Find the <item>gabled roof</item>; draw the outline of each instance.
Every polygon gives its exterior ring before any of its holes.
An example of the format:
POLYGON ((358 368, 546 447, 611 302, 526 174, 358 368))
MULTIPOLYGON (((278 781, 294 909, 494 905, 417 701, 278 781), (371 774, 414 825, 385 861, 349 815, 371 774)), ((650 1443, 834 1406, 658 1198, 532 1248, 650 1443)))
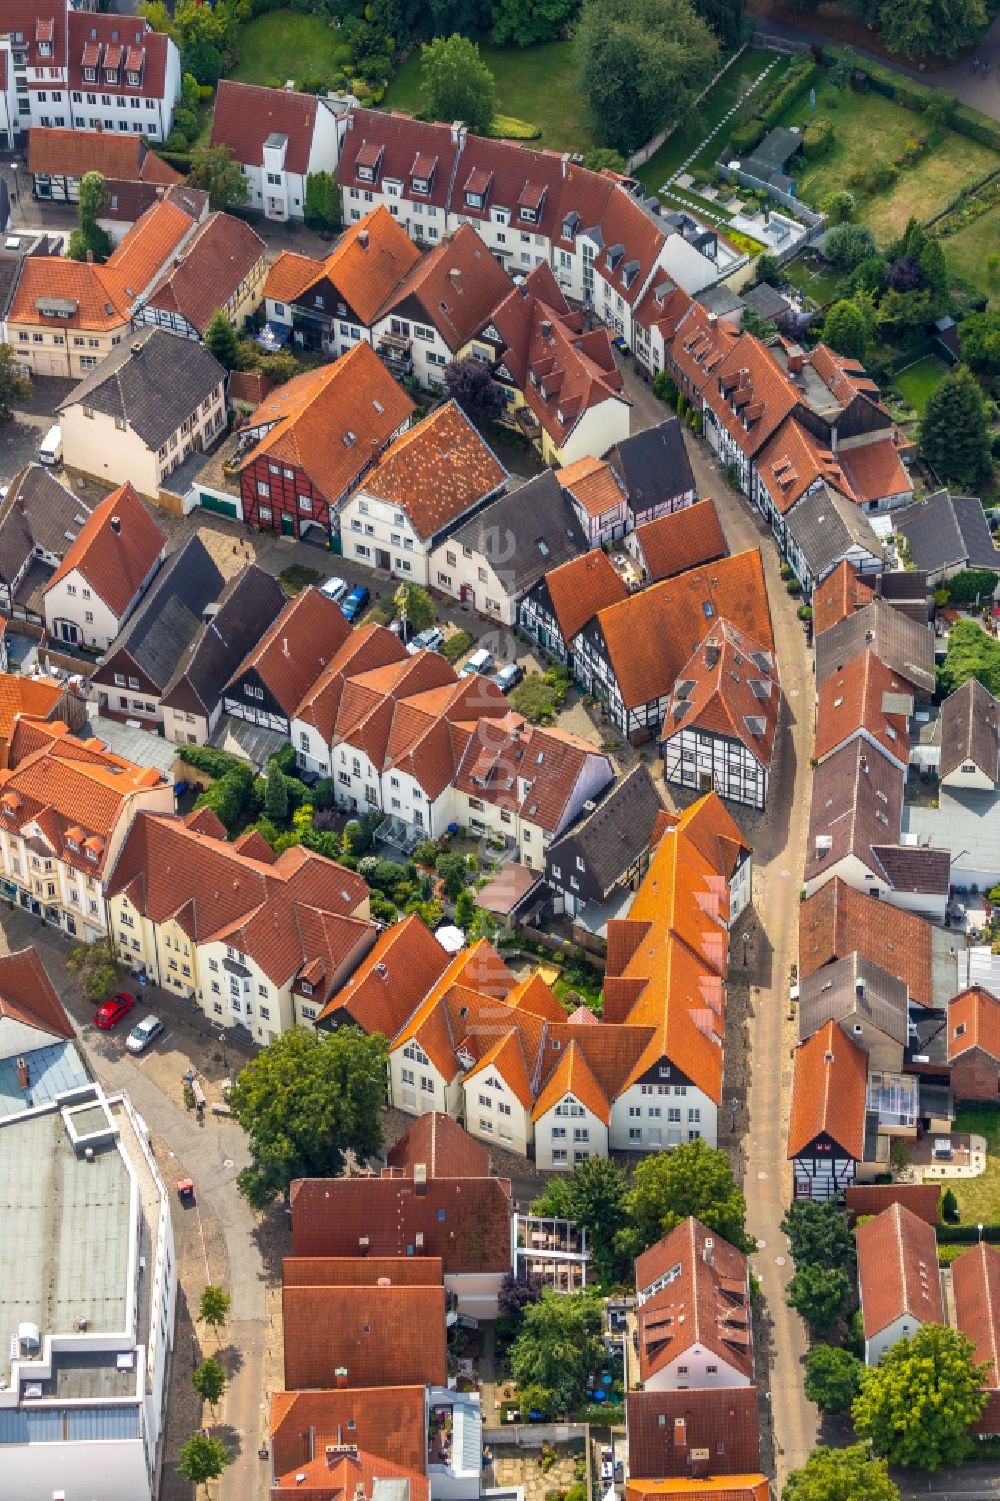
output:
POLYGON ((635 528, 635 538, 650 582, 657 582, 727 555, 729 550, 714 501, 707 498, 643 524, 635 528))
POLYGON ((0 766, 7 765, 7 748, 19 719, 23 717, 51 720, 57 716, 67 691, 63 684, 53 679, 44 677, 27 677, 21 674, 0 673, 0 766))
POLYGON ((800 394, 767 347, 751 334, 742 334, 719 363, 712 380, 703 389, 704 402, 744 455, 749 458, 758 454, 786 417, 792 413, 800 400, 800 394))
POLYGON ((853 1223, 860 1217, 878 1215, 897 1202, 933 1227, 937 1224, 941 1192, 940 1183, 908 1183, 898 1182, 891 1184, 852 1184, 847 1186, 845 1192, 845 1205, 853 1223))
POLYGON ((352 633, 338 605, 316 588, 308 586, 288 602, 258 643, 244 659, 225 685, 227 689, 240 681, 252 669, 290 716, 331 659, 352 633))
POLYGON ((770 765, 781 698, 775 659, 771 653, 723 619, 719 620, 681 669, 663 720, 662 742, 688 728, 740 742, 765 770, 770 765))
POLYGON ((116 276, 105 274, 107 268, 58 256, 35 254, 24 258, 8 312, 8 321, 13 324, 26 324, 52 328, 99 332, 118 328, 129 321, 130 301, 116 276))
POLYGON ((97 171, 106 179, 169 185, 183 181, 182 175, 152 151, 140 136, 117 134, 107 131, 91 131, 33 126, 28 133, 28 172, 34 174, 45 174, 81 178, 88 172, 97 171))
POLYGON ((413 299, 424 313, 424 321, 435 328, 450 351, 455 354, 488 324, 494 310, 509 294, 513 285, 509 276, 473 228, 463 222, 454 233, 417 258, 402 281, 383 294, 376 316, 384 318, 413 299))
POLYGON ((1000 1063, 1000 999, 980 986, 966 988, 948 1003, 948 1062, 953 1063, 970 1050, 980 1050, 1000 1063))
POLYGON ((162 312, 180 315, 203 337, 215 311, 224 307, 235 295, 265 254, 265 243, 252 227, 240 218, 221 212, 210 214, 197 228, 183 249, 157 281, 145 300, 145 305, 162 312))
POLYGON ((829 484, 822 484, 801 499, 788 514, 786 521, 787 533, 804 560, 811 577, 822 577, 854 549, 858 549, 884 566, 887 556, 866 515, 829 484))
POLYGON ((970 678, 942 702, 940 713, 941 743, 939 777, 943 779, 958 770, 964 763, 971 762, 994 783, 1000 778, 1000 703, 976 678, 970 678))
POLYGON ((754 1374, 747 1256, 691 1216, 637 1258, 635 1270, 637 1294, 640 1300, 636 1315, 638 1338, 639 1379, 645 1384, 695 1346, 724 1361, 748 1382, 754 1374), (647 1290, 665 1276, 670 1280, 650 1297, 647 1290))
POLYGON ((473 1138, 446 1112, 430 1111, 417 1118, 387 1153, 387 1166, 412 1179, 416 1165, 424 1164, 428 1178, 485 1178, 491 1175, 490 1157, 487 1149, 473 1138))
POLYGON ((489 222, 495 208, 508 209, 511 229, 553 236, 557 228, 558 195, 562 186, 563 166, 558 154, 529 147, 511 147, 510 143, 477 136, 470 133, 466 137, 456 169, 450 203, 451 211, 475 221, 489 222), (468 193, 479 193, 481 200, 478 204, 469 202, 468 193), (533 218, 523 219, 521 209, 527 209, 533 218))
POLYGON ((348 1384, 365 1387, 393 1384, 445 1385, 447 1380, 446 1299, 444 1286, 378 1286, 366 1288, 362 1297, 355 1287, 315 1286, 285 1286, 282 1297, 285 1387, 289 1389, 317 1388, 335 1382, 337 1369, 346 1369, 348 1384))
POLYGON ((804 877, 807 882, 820 876, 849 854, 853 855, 874 871, 873 845, 897 843, 900 837, 905 772, 858 739, 841 746, 817 767, 814 775, 804 877))
POLYGON ((608 892, 650 847, 654 820, 662 805, 655 785, 644 763, 638 762, 625 776, 616 779, 592 809, 585 808, 574 822, 550 844, 546 853, 546 865, 558 864, 563 849, 582 856, 589 871, 602 889, 608 892))
POLYGON ((147 448, 157 452, 225 378, 226 372, 208 349, 194 340, 154 327, 138 327, 64 398, 59 412, 79 404, 125 423, 147 448))
POLYGON ((429 189, 420 195, 421 201, 441 209, 447 205, 459 150, 458 129, 449 125, 418 121, 407 115, 366 109, 352 109, 348 115, 348 124, 341 146, 337 177, 342 190, 351 188, 372 189, 372 179, 360 176, 360 169, 373 172, 380 191, 387 180, 395 180, 409 196, 413 177, 418 175, 429 189))
POLYGON ((841 464, 829 448, 804 427, 795 417, 791 416, 783 422, 758 457, 756 464, 757 471, 781 514, 786 516, 813 485, 825 481, 853 501, 854 496, 841 464))
POLYGON ((448 540, 482 557, 493 567, 510 598, 519 597, 546 575, 552 573, 564 563, 585 553, 588 545, 576 516, 553 471, 547 468, 526 483, 508 491, 460 523, 448 540))
POLYGON ((907 763, 909 743, 908 728, 909 714, 901 705, 913 702, 910 685, 899 679, 873 650, 866 650, 857 656, 842 670, 829 676, 819 688, 816 721, 815 754, 817 761, 822 761, 850 738, 864 731, 890 757, 903 764, 907 763))
POLYGON ((820 686, 831 673, 841 670, 857 655, 870 647, 900 677, 924 694, 933 693, 935 685, 933 632, 928 625, 918 623, 886 601, 876 599, 856 610, 816 637, 816 681, 820 686))
POLYGON ((456 401, 450 399, 397 439, 363 481, 363 491, 403 510, 418 536, 427 541, 499 490, 507 481, 507 472, 487 443, 482 438, 456 401))
POLYGON ((874 599, 874 585, 862 577, 850 561, 844 560, 814 589, 812 600, 815 633, 817 637, 874 599))
POLYGON ((240 456, 240 471, 263 456, 300 467, 331 504, 353 488, 399 428, 406 424, 415 406, 394 380, 368 344, 362 341, 334 363, 303 373, 268 394, 255 411, 247 430, 254 440, 240 456))
POLYGON ((369 623, 354 627, 337 648, 318 676, 307 686, 304 697, 296 708, 293 717, 315 726, 327 744, 333 742, 341 703, 347 682, 352 678, 377 668, 406 661, 406 649, 397 635, 380 625, 369 623))
POLYGON ((545 583, 564 641, 568 646, 581 629, 603 608, 626 600, 628 596, 627 586, 602 549, 593 549, 547 572, 545 583))
POLYGON ((895 907, 848 885, 839 877, 827 883, 801 904, 799 912, 799 983, 835 959, 843 958, 855 951, 903 979, 912 998, 921 1005, 933 1006, 931 925, 917 915, 895 907))
POLYGON ((766 653, 773 652, 773 636, 760 550, 756 548, 692 570, 649 587, 610 607, 600 610, 591 629, 603 636, 607 659, 614 673, 626 709, 669 695, 682 668, 714 620, 724 620, 741 631, 766 653))
POLYGON ((680 423, 676 417, 669 417, 652 427, 646 428, 621 441, 608 451, 606 458, 618 475, 633 512, 649 510, 684 493, 695 491, 696 487, 680 423))
POLYGON ((570 1042, 537 1098, 532 1111, 532 1119, 537 1122, 567 1096, 571 1096, 606 1125, 610 1123, 611 1102, 595 1076, 579 1043, 575 1039, 570 1042))
POLYGON ((46 592, 74 571, 78 572, 93 591, 118 618, 124 615, 154 566, 165 544, 164 534, 130 484, 126 482, 96 506, 46 586, 46 592))
POLYGON ((322 1451, 327 1443, 338 1443, 348 1439, 362 1450, 420 1471, 426 1462, 427 1445, 424 1386, 386 1386, 375 1389, 356 1388, 328 1389, 299 1393, 280 1391, 271 1394, 269 1423, 274 1473, 281 1475, 295 1470, 301 1463, 308 1463, 314 1451, 322 1451))
POLYGON ((760 1425, 757 1388, 750 1385, 742 1387, 711 1387, 626 1393, 630 1480, 690 1477, 692 1449, 709 1450, 711 1473, 716 1476, 741 1476, 760 1472, 760 1425))
POLYGON ((285 606, 287 599, 277 580, 251 563, 229 580, 218 597, 218 608, 201 624, 175 664, 161 699, 161 705, 210 717, 220 700, 224 686, 247 653, 285 606))
POLYGON ((945 1322, 938 1265, 935 1229, 896 1203, 874 1219, 858 1227, 856 1234, 861 1305, 865 1338, 871 1340, 888 1328, 896 1320, 908 1314, 920 1324, 945 1322))
POLYGON ((280 134, 286 138, 285 171, 303 176, 308 170, 317 116, 329 107, 323 100, 313 95, 288 89, 270 88, 222 79, 217 90, 211 137, 211 146, 228 146, 238 162, 261 168, 264 161, 264 144, 272 134, 280 134))
POLYGON ((616 473, 606 461, 588 456, 556 471, 555 478, 576 504, 590 519, 598 520, 610 512, 614 512, 621 504, 624 494, 616 473))
POLYGON ((110 66, 109 59, 117 56, 118 78, 112 88, 118 93, 138 97, 163 98, 166 93, 166 80, 169 52, 173 44, 167 34, 154 32, 148 22, 135 15, 103 14, 70 10, 68 18, 68 76, 70 90, 95 89, 95 81, 84 79, 84 50, 94 45, 98 48, 97 59, 101 67, 110 66), (138 74, 138 82, 132 83, 128 75, 133 71, 138 74))
POLYGON ((794 1056, 787 1155, 790 1159, 804 1153, 818 1137, 827 1136, 848 1156, 859 1162, 863 1157, 868 1063, 868 1054, 831 1019, 795 1048, 794 1056))
POLYGON ((374 1501, 429 1501, 429 1483, 422 1469, 411 1469, 353 1447, 349 1451, 317 1445, 314 1458, 296 1465, 286 1473, 277 1472, 270 1496, 279 1498, 283 1492, 293 1492, 306 1501, 346 1501, 351 1498, 367 1497, 374 1501))
POLYGON ((988 1365, 985 1386, 995 1389, 1000 1387, 1000 1252, 981 1240, 976 1246, 965 1251, 953 1261, 951 1265, 956 1327, 973 1342, 975 1362, 988 1365))
MULTIPOLYGON (((679 835, 691 845, 713 870, 731 880, 741 859, 750 854, 752 847, 720 797, 714 791, 704 795, 681 812, 672 825, 679 835)), ((659 844, 662 833, 653 843, 659 844)))
POLYGON ((455 772, 455 785, 469 795, 517 812, 521 819, 555 834, 562 831, 567 814, 567 808, 585 770, 594 776, 603 771, 607 783, 613 778, 608 760, 596 747, 562 730, 530 726, 521 716, 511 711, 503 717, 477 720, 455 772))
MULTIPOLYGON (((384 1278, 388 1285, 427 1287, 441 1285, 443 1281, 443 1267, 440 1257, 391 1257, 359 1255, 354 1257, 283 1257, 281 1269, 283 1287, 319 1287, 323 1286, 364 1288, 379 1285, 384 1278)), ((455 1124, 456 1131, 463 1129, 455 1124)))
POLYGON ((3 1020, 10 1020, 51 1035, 73 1040, 76 1034, 60 1000, 34 947, 27 947, 0 957, 0 1040, 4 1034, 3 1020))
POLYGON ((913 481, 902 462, 896 443, 890 435, 878 440, 839 451, 841 466, 852 493, 862 505, 901 495, 913 494, 913 481))
POLYGON ((412 915, 396 923, 380 935, 374 947, 342 989, 331 997, 317 1019, 318 1023, 340 1011, 347 1011, 355 1023, 366 1033, 381 1033, 390 1041, 407 1022, 428 991, 444 972, 449 962, 445 951, 417 916, 412 915))
MULTIPOLYGON (((329 282, 363 324, 370 325, 387 299, 392 299, 410 271, 420 260, 420 252, 402 226, 384 205, 379 205, 361 219, 348 225, 338 239, 334 249, 324 260, 316 260, 288 251, 282 252, 270 270, 264 288, 264 297, 291 302, 307 301, 309 290, 322 281, 329 282)), ((336 314, 335 307, 328 307, 329 312, 336 314)))
POLYGON ((726 320, 718 320, 699 303, 693 301, 685 314, 681 316, 669 346, 671 362, 695 392, 702 392, 715 377, 724 359, 739 337, 738 331, 726 320))
POLYGON ((6 498, 0 504, 0 577, 10 588, 32 555, 36 544, 45 552, 61 557, 75 539, 91 512, 91 507, 83 502, 44 465, 32 462, 19 471, 8 486, 6 498))
POLYGON ((635 1480, 631 1474, 625 1488, 626 1501, 769 1501, 770 1487, 767 1477, 761 1474, 741 1475, 729 1474, 702 1479, 686 1477, 666 1478, 651 1480, 635 1480))

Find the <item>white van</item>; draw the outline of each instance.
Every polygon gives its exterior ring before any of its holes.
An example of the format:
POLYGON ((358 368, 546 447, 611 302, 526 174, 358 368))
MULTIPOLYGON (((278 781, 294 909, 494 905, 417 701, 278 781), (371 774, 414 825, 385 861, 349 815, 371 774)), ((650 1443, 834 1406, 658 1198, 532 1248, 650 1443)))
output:
POLYGON ((48 465, 59 465, 62 460, 62 438, 60 425, 56 424, 49 429, 40 447, 38 456, 41 463, 48 465))

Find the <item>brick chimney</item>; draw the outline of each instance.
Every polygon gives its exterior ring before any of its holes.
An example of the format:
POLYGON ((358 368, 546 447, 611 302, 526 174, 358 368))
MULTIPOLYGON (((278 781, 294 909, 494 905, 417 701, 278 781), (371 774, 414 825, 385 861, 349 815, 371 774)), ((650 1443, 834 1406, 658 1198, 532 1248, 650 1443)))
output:
POLYGON ((414 1166, 414 1173, 413 1177, 414 1185, 414 1192, 415 1196, 422 1197, 426 1195, 427 1187, 427 1163, 416 1163, 414 1166))
POLYGON ((348 1384, 348 1371, 346 1367, 338 1367, 335 1371, 335 1388, 339 1390, 347 1389, 348 1384))
POLYGON ((18 1057, 16 1064, 17 1074, 19 1087, 24 1090, 28 1089, 30 1085, 30 1066, 24 1057, 18 1057))

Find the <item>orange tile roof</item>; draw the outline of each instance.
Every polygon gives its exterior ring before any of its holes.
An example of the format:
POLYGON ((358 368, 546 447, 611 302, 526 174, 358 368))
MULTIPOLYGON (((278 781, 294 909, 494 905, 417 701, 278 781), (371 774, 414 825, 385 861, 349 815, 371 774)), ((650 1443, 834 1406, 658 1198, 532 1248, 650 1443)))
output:
POLYGON ((323 1449, 327 1443, 351 1442, 365 1451, 418 1471, 426 1464, 427 1443, 424 1387, 416 1386, 330 1389, 299 1393, 280 1391, 271 1394, 269 1425, 274 1473, 284 1474, 309 1461, 316 1449, 323 1449))
POLYGON ((203 336, 215 311, 225 306, 264 258, 266 244, 250 225, 232 215, 215 212, 199 225, 179 256, 166 268, 148 295, 145 303, 151 308, 181 316, 203 336))
POLYGON ((948 1060, 951 1064, 971 1049, 978 1049, 1000 1062, 1000 999, 982 987, 970 987, 954 997, 948 1004, 948 1060))
POLYGON ((858 655, 842 669, 829 677, 818 687, 817 722, 814 752, 817 760, 823 760, 854 734, 864 731, 892 758, 905 764, 908 759, 909 738, 908 715, 884 711, 883 704, 886 693, 912 698, 912 688, 897 677, 872 650, 858 655))
MULTIPOLYGON (((454 781, 458 789, 501 808, 517 811, 521 819, 558 834, 566 822, 570 799, 586 769, 598 770, 597 761, 603 755, 596 747, 560 729, 530 726, 523 717, 512 711, 500 719, 479 719, 473 727, 464 753, 456 769, 454 781)), ((605 765, 606 780, 611 781, 610 762, 605 765)))
POLYGON ((414 403, 395 382, 368 343, 361 342, 335 362, 301 374, 270 393, 256 410, 248 430, 261 436, 242 457, 239 468, 245 469, 263 455, 301 467, 330 504, 336 502, 354 486, 397 431, 413 415, 414 403))
POLYGON ((843 560, 814 591, 812 603, 816 636, 832 627, 874 599, 874 586, 862 577, 848 560, 843 560))
POLYGON ((781 425, 757 458, 756 469, 782 516, 786 514, 817 481, 825 481, 853 501, 857 500, 840 464, 827 446, 823 444, 794 417, 789 417, 781 425))
POLYGON ((761 1474, 725 1475, 702 1479, 680 1477, 657 1480, 629 1480, 625 1489, 626 1501, 769 1501, 770 1487, 767 1478, 761 1474))
POLYGON ((423 1164, 430 1178, 468 1178, 489 1177, 492 1171, 488 1149, 472 1138, 451 1116, 443 1112, 429 1111, 417 1118, 386 1155, 387 1169, 412 1179, 416 1164, 423 1164))
POLYGON ((982 1241, 952 1261, 952 1281, 954 1294, 956 1326, 974 1343, 974 1360, 987 1366, 985 1386, 995 1389, 1000 1387, 1000 1252, 982 1241))
POLYGON ((74 1029, 36 950, 31 946, 0 957, 0 1038, 3 1034, 2 1020, 5 1018, 58 1037, 75 1040, 74 1029))
POLYGON ((243 661, 226 686, 238 683, 251 668, 269 688, 276 699, 291 715, 331 661, 343 650, 351 635, 351 629, 338 605, 318 589, 308 586, 290 600, 256 646, 243 661))
POLYGON ((29 256, 24 259, 8 315, 10 324, 27 324, 50 328, 88 330, 95 332, 117 329, 128 323, 130 318, 130 302, 116 277, 106 277, 104 267, 53 256, 29 256), (43 308, 53 303, 73 304, 73 310, 68 318, 61 312, 45 312, 39 308, 40 301, 43 308))
POLYGON ((725 556, 729 550, 714 500, 706 499, 636 527, 635 533, 650 581, 656 582, 725 556))
POLYGON ((913 495, 913 481, 902 463, 895 443, 891 435, 876 441, 840 451, 840 461, 853 493, 861 504, 899 495, 913 495))
POLYGON ((46 593, 74 571, 78 571, 92 590, 117 618, 123 616, 152 569, 166 542, 165 535, 130 483, 126 482, 96 506, 46 585, 46 593))
POLYGON ((382 1285, 425 1287, 443 1285, 443 1264, 440 1257, 370 1256, 363 1255, 352 1257, 312 1257, 290 1256, 282 1259, 282 1287, 304 1286, 367 1287, 382 1285))
POLYGON ((338 1369, 346 1369, 348 1385, 359 1387, 402 1384, 445 1385, 447 1381, 446 1302, 444 1286, 414 1286, 369 1287, 361 1297, 354 1287, 284 1287, 282 1298, 285 1388, 306 1389, 334 1385, 338 1369))
POLYGON ((731 324, 714 318, 701 304, 693 301, 686 313, 681 315, 669 347, 669 361, 696 392, 702 392, 719 370, 726 356, 738 340, 739 334, 731 324))
POLYGON ((275 261, 271 264, 263 288, 264 297, 271 300, 287 303, 295 302, 317 279, 322 272, 323 262, 301 253, 282 249, 275 261))
POLYGON ((804 1152, 817 1137, 828 1136, 849 1156, 858 1161, 863 1157, 867 1076, 867 1054, 832 1020, 795 1049, 788 1140, 788 1157, 793 1158, 804 1152))
MULTIPOLYGON (((346 227, 331 254, 324 259, 311 261, 312 273, 308 280, 287 295, 286 300, 295 301, 322 279, 329 282, 364 325, 371 325, 382 307, 398 288, 421 257, 418 249, 402 226, 385 205, 379 205, 360 220, 346 227)), ((291 287, 299 269, 285 267, 279 274, 278 285, 287 280, 291 287)), ((265 296, 280 297, 281 293, 272 289, 273 270, 265 286, 265 296)), ((295 257, 297 263, 305 258, 295 257)))
POLYGON ((406 660, 407 653, 398 636, 381 625, 371 623, 358 626, 351 630, 318 676, 308 687, 293 716, 315 726, 328 744, 332 742, 343 693, 348 679, 379 667, 406 660))
POLYGON ((657 273, 652 279, 648 289, 634 311, 634 320, 642 327, 648 330, 658 328, 664 341, 668 347, 681 321, 692 307, 692 297, 667 277, 657 273))
POLYGON ((537 1121, 569 1094, 607 1126, 610 1121, 610 1102, 594 1074, 581 1048, 574 1039, 565 1050, 538 1096, 532 1111, 532 1120, 537 1121))
POLYGON ((747 1257, 695 1218, 690 1216, 638 1258, 635 1269, 636 1286, 639 1297, 668 1271, 678 1266, 679 1272, 666 1286, 640 1303, 636 1312, 640 1380, 645 1384, 695 1346, 722 1360, 749 1382, 754 1375, 747 1257))
POLYGON ((378 1032, 390 1039, 405 1025, 427 992, 448 966, 448 955, 416 915, 410 915, 381 934, 374 947, 355 972, 346 986, 331 997, 316 1019, 319 1023, 341 1011, 347 1011, 359 1027, 368 1034, 378 1032))
POLYGON ((852 888, 837 876, 799 905, 799 978, 801 982, 822 967, 855 951, 905 981, 911 997, 921 1005, 933 1006, 932 955, 932 926, 920 917, 852 888))
POLYGON ((920 1324, 945 1322, 938 1265, 935 1229, 897 1203, 857 1229, 856 1237, 863 1324, 866 1339, 872 1339, 903 1315, 908 1314, 920 1324))
POLYGON ((555 478, 590 518, 596 520, 619 507, 625 498, 615 470, 606 461, 592 457, 586 457, 556 471, 555 478))
POLYGON ((683 666, 705 634, 706 622, 713 618, 727 621, 771 654, 774 643, 760 548, 754 548, 655 584, 597 613, 596 627, 604 637, 607 658, 615 675, 626 710, 668 695, 683 666))
POLYGON ((703 400, 743 454, 749 457, 756 456, 801 399, 798 391, 764 344, 751 334, 742 334, 721 361, 703 392, 703 400))
MULTIPOLYGON (((696 849, 711 868, 730 881, 741 858, 751 852, 751 846, 718 794, 710 791, 673 818, 671 826, 696 849)), ((658 844, 667 828, 663 828, 653 843, 658 844)))
POLYGON ((5 746, 13 731, 16 718, 20 715, 50 719, 62 701, 66 691, 63 685, 51 678, 28 678, 21 674, 0 673, 0 742, 5 746))
POLYGON ((314 1458, 297 1465, 284 1474, 276 1471, 276 1478, 270 1490, 272 1501, 287 1492, 293 1492, 304 1501, 362 1501, 373 1496, 376 1484, 387 1481, 405 1487, 406 1501, 429 1501, 429 1483, 422 1471, 413 1470, 364 1452, 353 1446, 347 1452, 342 1446, 317 1445, 314 1458))
POLYGON ((507 471, 455 401, 450 399, 396 440, 363 482, 363 491, 403 509, 417 535, 426 540, 501 489, 507 481, 507 471))
POLYGON ((510 292, 512 285, 509 275, 493 256, 472 226, 462 223, 455 232, 418 259, 402 282, 385 297, 378 314, 380 319, 414 299, 425 314, 425 321, 433 325, 451 351, 456 353, 489 322, 494 310, 510 292))
POLYGON ((514 1030, 508 1032, 489 1048, 474 1066, 466 1071, 463 1082, 467 1082, 492 1066, 526 1111, 531 1111, 533 1100, 531 1083, 522 1043, 520 1031, 514 1030))
POLYGON ((599 610, 627 599, 628 593, 626 585, 602 550, 594 549, 577 558, 572 559, 545 575, 545 583, 565 642, 569 645, 573 638, 599 610))
POLYGON ((33 126, 28 133, 28 172, 80 178, 88 172, 97 171, 107 179, 135 182, 142 181, 172 184, 183 182, 183 176, 151 151, 139 135, 33 126))
POLYGON ((536 971, 515 986, 505 998, 505 1003, 515 1009, 521 1009, 528 1013, 562 1025, 566 1020, 566 1011, 540 972, 536 971))
POLYGON ((676 734, 693 726, 704 732, 740 741, 764 769, 770 766, 781 696, 774 656, 721 618, 680 670, 665 715, 661 741, 663 745, 676 734))
POLYGON ((937 1225, 941 1188, 940 1183, 897 1183, 893 1184, 852 1184, 845 1188, 845 1204, 853 1223, 858 1217, 879 1215, 894 1203, 899 1203, 930 1225, 937 1225))
POLYGON ((134 305, 193 232, 194 226, 192 219, 177 203, 165 199, 150 207, 140 218, 114 251, 101 271, 105 282, 121 289, 121 294, 130 306, 134 305))

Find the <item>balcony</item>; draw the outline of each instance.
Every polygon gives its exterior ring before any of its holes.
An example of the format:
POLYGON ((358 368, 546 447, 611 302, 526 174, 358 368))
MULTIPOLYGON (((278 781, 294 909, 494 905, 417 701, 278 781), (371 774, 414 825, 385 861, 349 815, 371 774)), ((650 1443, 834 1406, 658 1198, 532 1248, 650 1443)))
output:
POLYGON ((520 406, 515 413, 515 424, 530 441, 537 442, 541 435, 541 426, 534 414, 527 406, 520 406))
POLYGON ((412 353, 412 340, 406 336, 388 333, 380 337, 376 352, 392 373, 398 376, 407 376, 413 373, 414 363, 412 353))

